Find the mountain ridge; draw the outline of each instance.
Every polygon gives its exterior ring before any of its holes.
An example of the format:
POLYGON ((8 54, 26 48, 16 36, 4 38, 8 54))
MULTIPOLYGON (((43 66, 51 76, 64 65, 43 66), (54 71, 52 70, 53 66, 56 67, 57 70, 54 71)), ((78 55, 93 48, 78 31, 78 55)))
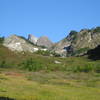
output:
POLYGON ((30 52, 32 53, 39 50, 43 50, 44 46, 45 48, 45 50, 50 50, 48 51, 56 53, 63 57, 70 56, 80 56, 86 54, 88 50, 96 48, 99 44, 100 46, 100 27, 97 27, 93 29, 82 29, 82 30, 78 32, 73 30, 69 33, 69 35, 65 37, 65 38, 60 41, 56 43, 53 43, 53 42, 49 40, 49 38, 45 36, 40 36, 42 37, 38 38, 31 34, 29 34, 27 39, 21 36, 13 35, 10 36, 4 39, 4 41, 3 45, 7 47, 13 51, 18 51, 22 52, 22 51, 26 52, 30 52))
POLYGON ((69 56, 76 55, 74 56, 78 55, 82 55, 87 52, 88 49, 92 49, 96 47, 100 44, 100 27, 97 27, 93 29, 83 29, 79 32, 75 31, 71 31, 68 36, 63 39, 57 43, 56 44, 54 48, 53 49, 54 52, 58 53, 63 56, 69 56), (82 51, 83 48, 84 50, 84 52, 82 52, 75 54, 76 52, 81 51, 82 51))

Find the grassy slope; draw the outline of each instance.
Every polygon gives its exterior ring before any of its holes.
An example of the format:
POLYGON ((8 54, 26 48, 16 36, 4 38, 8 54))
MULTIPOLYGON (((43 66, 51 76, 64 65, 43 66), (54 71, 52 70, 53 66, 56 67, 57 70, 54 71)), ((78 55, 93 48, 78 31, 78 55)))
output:
POLYGON ((36 54, 26 53, 25 54, 17 53, 12 52, 6 48, 2 46, 0 46, 0 63, 2 63, 2 61, 5 61, 6 65, 5 63, 5 67, 19 68, 19 64, 20 66, 23 62, 27 62, 28 59, 32 58, 33 61, 35 61, 37 66, 41 66, 39 65, 40 63, 43 68, 41 69, 43 70, 58 71, 63 71, 67 70, 68 71, 75 70, 76 67, 93 67, 91 68, 98 67, 100 65, 100 61, 92 61, 83 57, 76 57, 62 58, 52 57, 44 56, 36 54), (57 61, 55 60, 62 62, 59 64, 55 64, 54 61, 57 61))
POLYGON ((1 68, 0 71, 0 96, 15 98, 18 100, 99 100, 100 98, 100 74, 98 73, 91 72, 87 73, 76 73, 70 72, 71 70, 77 66, 88 66, 88 65, 93 67, 94 66, 100 65, 100 61, 92 61, 85 58, 75 57, 65 58, 45 57, 40 55, 32 54, 28 54, 28 53, 23 55, 18 53, 14 53, 2 46, 0 46, 0 62, 3 60, 5 60, 7 65, 13 68, 1 68), (47 68, 54 71, 55 72, 50 71, 48 72, 41 70, 43 71, 35 72, 30 72, 23 70, 21 70, 17 69, 20 63, 29 58, 33 58, 34 61, 40 62, 43 64, 44 68, 49 67, 47 68), (55 64, 54 61, 56 60, 61 62, 61 64, 55 64))
MULTIPOLYGON (((7 70, 5 71, 1 71, 0 78, 0 96, 8 97, 12 98, 16 98, 16 100, 99 100, 100 98, 100 81, 98 78, 98 82, 96 77, 93 77, 92 81, 89 84, 89 80, 80 79, 73 79, 71 76, 63 73, 58 72, 54 73, 50 72, 51 73, 36 72, 34 73, 14 71, 12 72, 7 72, 7 70), (67 77, 64 76, 69 76, 69 78, 67 77), (94 79, 96 80, 93 80, 94 79)), ((78 75, 74 75, 73 75, 74 78, 78 75)), ((90 78, 88 77, 90 76, 86 75, 84 76, 90 78)), ((84 73, 81 75, 80 73, 81 78, 84 73)))

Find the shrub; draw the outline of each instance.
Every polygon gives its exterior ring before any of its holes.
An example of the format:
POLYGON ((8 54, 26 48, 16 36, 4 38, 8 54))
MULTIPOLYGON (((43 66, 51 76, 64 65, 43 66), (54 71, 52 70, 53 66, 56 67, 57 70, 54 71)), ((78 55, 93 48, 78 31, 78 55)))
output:
POLYGON ((43 69, 43 64, 37 61, 38 60, 34 60, 31 58, 25 61, 21 64, 22 66, 22 68, 27 69, 29 71, 38 71, 43 69))
POLYGON ((95 33, 100 32, 100 27, 96 27, 93 31, 95 33))
POLYGON ((86 52, 90 49, 88 48, 82 48, 80 49, 79 49, 73 52, 72 55, 72 56, 83 55, 86 53, 88 53, 86 52))
POLYGON ((4 37, 0 37, 0 43, 2 44, 4 40, 4 37))
POLYGON ((86 65, 81 66, 83 65, 79 65, 73 66, 67 70, 74 72, 86 72, 87 73, 93 70, 93 66, 90 64, 84 64, 86 65))
POLYGON ((87 65, 83 67, 80 67, 79 70, 81 72, 88 72, 92 71, 92 69, 91 65, 87 65))
POLYGON ((35 53, 38 54, 45 56, 50 56, 51 52, 50 54, 50 51, 46 50, 48 51, 39 50, 35 53))
POLYGON ((100 64, 96 64, 94 67, 94 71, 97 73, 100 73, 100 64))
POLYGON ((77 34, 78 32, 73 30, 70 32, 70 36, 74 37, 73 38, 74 43, 77 39, 77 34))
POLYGON ((55 57, 61 57, 61 55, 54 52, 50 52, 49 50, 45 51, 41 50, 39 50, 35 53, 38 54, 45 56, 50 56, 51 55, 55 57))
POLYGON ((76 35, 78 32, 74 30, 73 29, 70 33, 70 35, 76 35))
POLYGON ((87 52, 88 58, 94 60, 100 60, 100 46, 99 44, 96 48, 92 49, 87 52))
POLYGON ((6 67, 6 63, 3 59, 3 61, 1 61, 0 66, 0 68, 2 68, 6 67))

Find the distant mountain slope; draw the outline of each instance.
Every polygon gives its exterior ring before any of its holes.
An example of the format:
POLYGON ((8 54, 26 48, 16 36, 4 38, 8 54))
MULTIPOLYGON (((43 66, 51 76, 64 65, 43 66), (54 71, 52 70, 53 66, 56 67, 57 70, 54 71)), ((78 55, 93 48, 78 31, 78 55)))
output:
POLYGON ((70 46, 71 42, 66 39, 68 38, 64 38, 64 39, 53 45, 51 49, 53 52, 57 52, 56 53, 61 55, 62 56, 66 56, 66 51, 65 47, 66 47, 70 46))
POLYGON ((49 38, 45 36, 40 37, 37 41, 37 45, 39 46, 43 46, 49 48, 54 44, 49 40, 49 38))
POLYGON ((100 44, 100 27, 96 27, 95 29, 90 29, 92 30, 86 29, 84 29, 79 32, 73 31, 71 31, 69 35, 64 39, 59 42, 54 46, 53 51, 57 52, 55 53, 60 53, 62 55, 72 56, 72 55, 76 56, 78 55, 82 55, 88 51, 90 49, 92 49, 96 47, 100 44))
POLYGON ((53 44, 52 41, 50 41, 48 37, 44 36, 42 36, 39 38, 38 38, 31 34, 29 34, 28 37, 28 41, 29 41, 34 44, 38 46, 49 48, 52 47, 53 44))
MULTIPOLYGON (((36 51, 36 47, 23 38, 15 35, 13 35, 9 36, 9 37, 4 39, 4 43, 3 44, 4 46, 9 48, 9 49, 13 51, 24 52, 32 52, 36 51)), ((38 49, 38 48, 37 47, 37 49, 38 49)))
POLYGON ((28 37, 28 39, 31 43, 36 44, 37 44, 38 38, 34 36, 31 34, 29 34, 28 37))
POLYGON ((48 37, 44 36, 40 37, 39 39, 33 36, 34 35, 29 35, 28 39, 24 39, 26 38, 20 36, 12 35, 6 38, 1 38, 1 43, 2 41, 2 39, 5 39, 4 40, 3 45, 13 51, 24 52, 31 52, 31 53, 35 52, 39 50, 49 50, 51 52, 56 54, 56 53, 60 55, 65 57, 68 56, 78 56, 86 54, 88 50, 96 48, 99 44, 100 46, 100 27, 97 27, 93 29, 83 29, 79 32, 73 31, 70 32, 69 35, 57 43, 52 43, 49 39, 48 37), (47 49, 42 49, 45 47, 47 49))

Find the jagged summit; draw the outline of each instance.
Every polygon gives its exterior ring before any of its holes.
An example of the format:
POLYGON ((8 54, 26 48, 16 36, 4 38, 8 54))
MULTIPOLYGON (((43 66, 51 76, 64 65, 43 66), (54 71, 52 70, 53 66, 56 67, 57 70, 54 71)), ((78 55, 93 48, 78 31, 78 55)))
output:
POLYGON ((60 54, 64 56, 67 55, 67 56, 70 55, 82 55, 88 51, 90 49, 92 49, 98 46, 99 44, 100 46, 100 27, 97 27, 93 29, 83 29, 79 32, 73 31, 71 31, 67 37, 60 41, 54 46, 53 51, 55 51, 55 52, 60 54))
POLYGON ((45 50, 51 50, 51 52, 54 52, 61 55, 62 56, 77 56, 86 54, 88 50, 96 48, 99 44, 100 46, 100 27, 97 27, 93 29, 83 29, 79 32, 75 31, 71 31, 68 36, 63 39, 57 43, 55 43, 55 44, 50 41, 48 37, 44 36, 42 36, 39 38, 36 37, 31 34, 28 35, 28 39, 23 38, 25 37, 18 36, 14 34, 10 36, 9 37, 4 39, 4 41, 3 45, 7 47, 13 51, 18 51, 22 52, 20 51, 29 52, 34 52, 38 50, 40 50, 40 48, 46 47, 47 49, 45 50))
POLYGON ((37 40, 39 39, 32 34, 29 34, 28 36, 28 40, 34 44, 37 44, 37 40))
POLYGON ((37 51, 40 50, 46 51, 47 49, 42 48, 42 46, 45 47, 50 47, 51 46, 50 42, 51 43, 47 37, 40 37, 39 39, 30 34, 28 37, 28 39, 25 38, 21 36, 18 36, 14 34, 12 35, 11 35, 8 37, 4 39, 3 45, 13 51, 22 52, 32 52, 32 53, 37 51), (37 44, 40 43, 42 44, 37 44))
POLYGON ((31 34, 28 35, 28 40, 32 43, 38 46, 42 46, 48 48, 50 48, 53 44, 49 39, 47 36, 42 36, 39 38, 38 38, 31 34))
POLYGON ((54 44, 49 40, 49 38, 45 36, 43 36, 39 38, 37 42, 38 47, 39 46, 43 46, 49 48, 54 44))

